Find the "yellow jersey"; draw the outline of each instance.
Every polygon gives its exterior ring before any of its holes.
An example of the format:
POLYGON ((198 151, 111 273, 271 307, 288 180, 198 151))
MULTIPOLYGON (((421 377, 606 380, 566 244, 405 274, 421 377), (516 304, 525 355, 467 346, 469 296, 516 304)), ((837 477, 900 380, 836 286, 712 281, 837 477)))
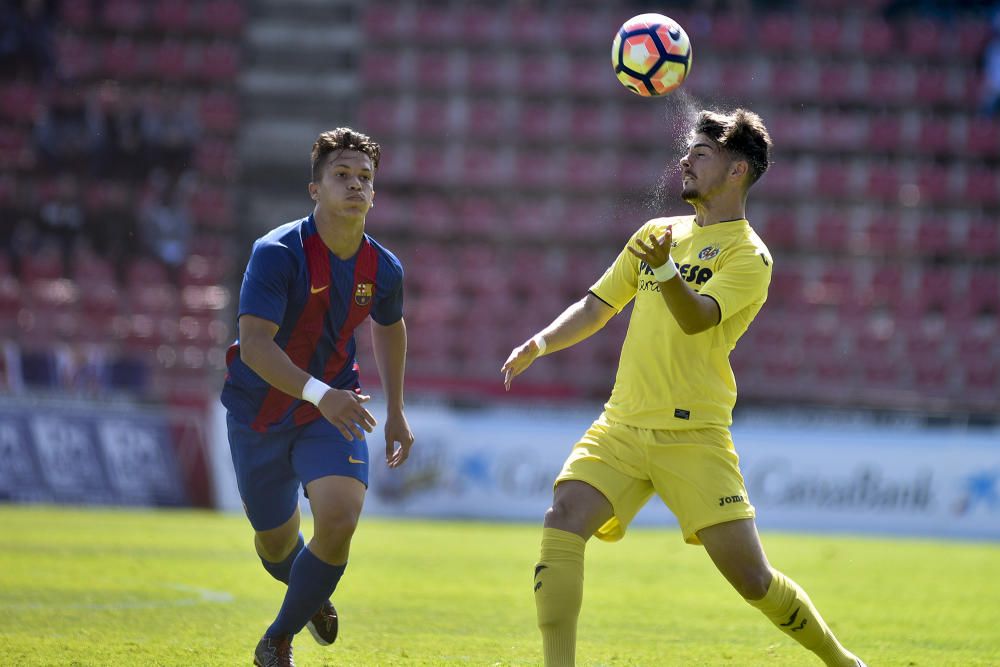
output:
POLYGON ((692 289, 717 301, 721 314, 721 323, 695 335, 685 334, 669 311, 650 268, 625 248, 589 291, 619 312, 634 298, 635 303, 624 342, 614 387, 604 413, 610 420, 641 428, 678 430, 731 425, 737 390, 728 355, 765 302, 772 271, 772 259, 768 250, 745 218, 701 227, 694 223, 694 215, 651 219, 630 238, 629 246, 639 237, 648 243, 650 233, 659 238, 669 225, 674 229, 671 255, 680 272, 676 279, 685 280, 692 289))

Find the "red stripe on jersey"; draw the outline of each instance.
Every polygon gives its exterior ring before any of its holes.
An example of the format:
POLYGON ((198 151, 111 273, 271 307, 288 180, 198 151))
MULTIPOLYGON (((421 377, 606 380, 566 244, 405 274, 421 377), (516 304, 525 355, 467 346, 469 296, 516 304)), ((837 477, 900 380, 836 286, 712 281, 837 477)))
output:
MULTIPOLYGON (((378 256, 376 250, 364 237, 356 261, 348 313, 336 337, 334 349, 327 361, 324 371, 324 380, 332 380, 335 375, 340 372, 347 361, 347 343, 354 331, 369 316, 374 296, 378 265, 378 256)), ((305 403, 294 411, 293 419, 296 424, 308 423, 320 416, 319 410, 309 403, 305 403)), ((353 368, 358 371, 358 366, 355 360, 353 368)), ((354 391, 360 391, 359 385, 354 391)))
MULTIPOLYGON (((309 365, 323 332, 327 313, 330 307, 331 273, 329 250, 317 232, 303 241, 310 282, 310 294, 307 302, 295 324, 284 352, 298 368, 308 371, 309 365)), ((258 432, 262 432, 279 419, 297 399, 271 386, 251 427, 258 432)))

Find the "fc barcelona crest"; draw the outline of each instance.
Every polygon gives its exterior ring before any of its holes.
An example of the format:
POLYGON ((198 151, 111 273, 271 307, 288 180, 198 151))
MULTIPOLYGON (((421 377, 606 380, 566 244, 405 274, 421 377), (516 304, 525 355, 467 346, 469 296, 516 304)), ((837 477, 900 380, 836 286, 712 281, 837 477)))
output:
POLYGON ((363 307, 368 305, 372 302, 374 283, 359 283, 356 287, 354 298, 356 304, 363 307))

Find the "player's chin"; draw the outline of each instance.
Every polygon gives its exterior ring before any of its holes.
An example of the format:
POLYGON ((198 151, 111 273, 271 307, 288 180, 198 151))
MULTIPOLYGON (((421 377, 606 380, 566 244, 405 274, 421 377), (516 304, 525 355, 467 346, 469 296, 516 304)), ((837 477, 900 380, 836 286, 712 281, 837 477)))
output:
POLYGON ((690 187, 684 187, 680 195, 683 200, 687 202, 691 202, 695 201, 699 199, 699 195, 698 191, 694 188, 690 187))

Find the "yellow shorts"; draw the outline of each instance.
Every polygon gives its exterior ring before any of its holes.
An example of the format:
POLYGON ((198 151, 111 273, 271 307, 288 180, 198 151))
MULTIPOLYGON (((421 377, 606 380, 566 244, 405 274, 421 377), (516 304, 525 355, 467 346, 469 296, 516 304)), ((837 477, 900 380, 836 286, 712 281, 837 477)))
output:
POLYGON ((733 520, 754 517, 755 511, 749 500, 730 433, 725 427, 678 431, 644 429, 609 421, 602 413, 574 447, 554 484, 569 480, 582 481, 594 487, 609 499, 615 515, 597 531, 596 536, 609 542, 622 539, 630 522, 655 491, 678 519, 685 541, 691 544, 701 544, 696 534, 701 529, 733 520))

